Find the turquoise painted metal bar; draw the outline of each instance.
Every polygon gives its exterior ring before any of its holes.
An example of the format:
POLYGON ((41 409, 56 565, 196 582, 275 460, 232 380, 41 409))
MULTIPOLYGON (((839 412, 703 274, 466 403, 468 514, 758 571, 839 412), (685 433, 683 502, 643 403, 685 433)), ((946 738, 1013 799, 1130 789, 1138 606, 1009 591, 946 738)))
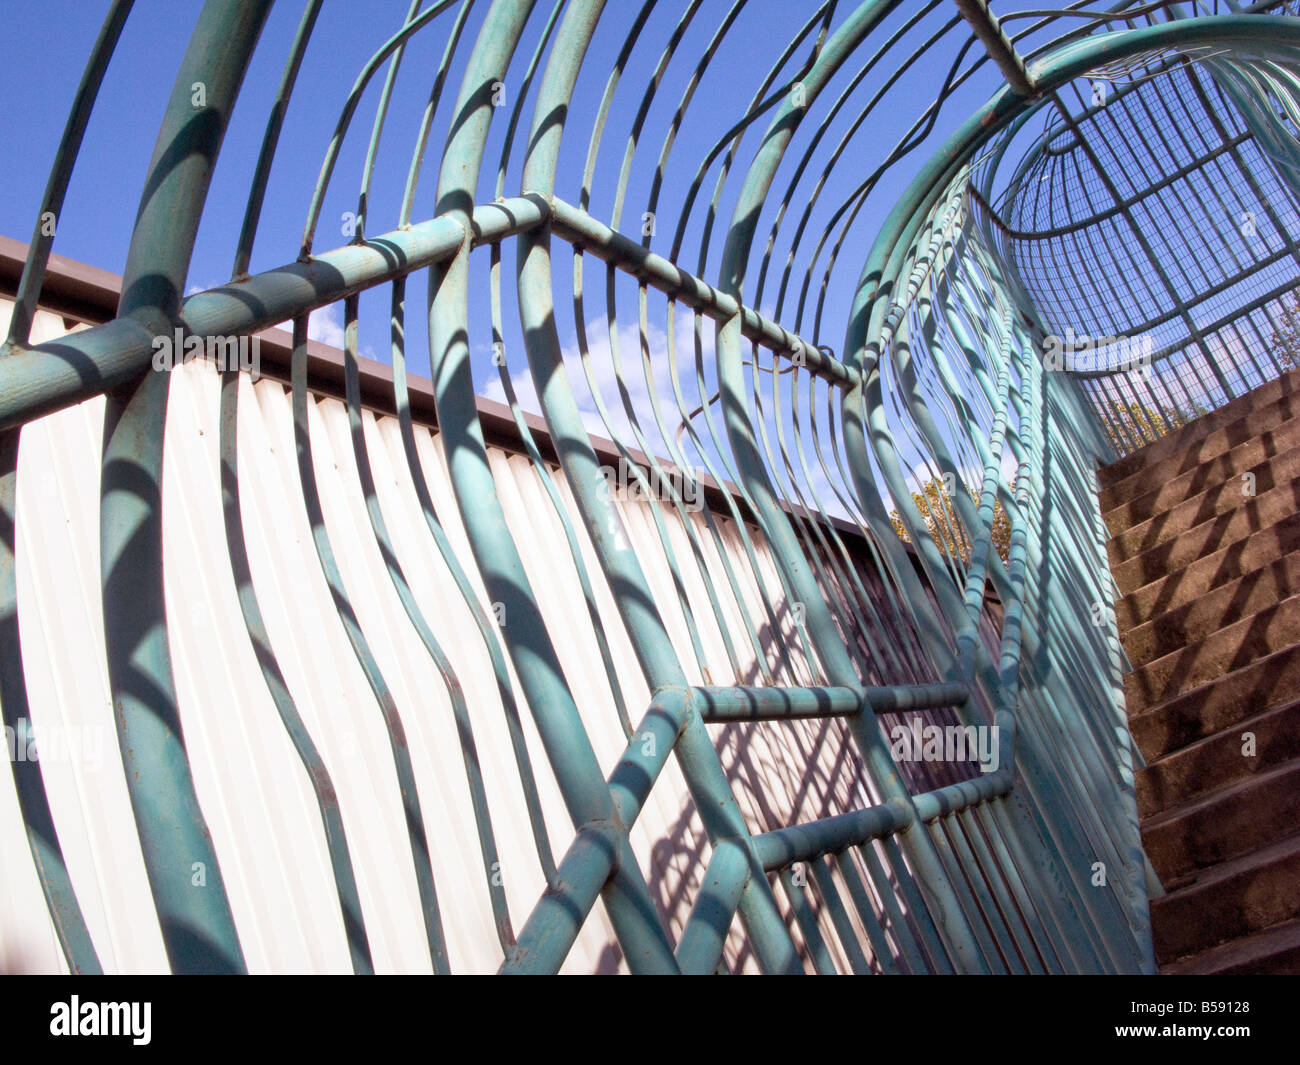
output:
MULTIPOLYGON (((564 375, 551 298, 548 228, 526 233, 518 243, 520 321, 530 346, 530 368, 565 474, 582 511, 588 534, 615 591, 618 607, 648 682, 655 688, 681 684, 684 678, 644 577, 621 532, 621 520, 602 488, 604 482, 564 375)), ((541 86, 522 179, 524 187, 552 194, 563 126, 551 116, 564 114, 576 79, 577 67, 556 57, 584 53, 603 5, 599 3, 575 4, 566 12, 541 86)), ((676 747, 686 778, 712 839, 748 836, 712 745, 694 713, 676 747)), ((765 877, 751 876, 741 898, 740 911, 765 970, 792 970, 796 965, 795 952, 765 877)))
MULTIPOLYGON (((100 542, 106 651, 118 738, 150 883, 170 963, 175 971, 240 972, 246 967, 216 854, 194 788, 179 717, 168 645, 162 569, 162 448, 169 379, 165 373, 147 372, 109 395, 105 413, 101 487, 100 542)), ((270 4, 208 0, 201 12, 164 116, 127 257, 118 314, 152 335, 169 335, 176 322, 202 208, 227 122, 270 4), (196 113, 193 84, 206 86, 206 102, 196 113)))
MULTIPOLYGON (((559 664, 495 494, 473 396, 466 338, 460 324, 466 319, 468 241, 464 241, 453 259, 430 270, 429 295, 430 348, 439 420, 457 499, 488 591, 511 619, 505 639, 575 826, 611 820, 613 804, 559 664)), ((473 192, 493 104, 481 87, 499 81, 532 6, 495 3, 482 26, 455 106, 459 116, 444 152, 438 192, 439 203, 449 205, 446 215, 468 232, 473 192)), ((676 968, 672 950, 635 864, 625 834, 619 833, 618 867, 626 876, 601 879, 607 905, 633 968, 650 971, 676 968)))
MULTIPOLYGON (((309 399, 306 387, 307 361, 307 317, 298 317, 293 325, 292 399, 296 453, 300 485, 317 558, 345 633, 378 705, 399 785, 408 844, 411 852, 429 956, 435 972, 448 972, 446 943, 431 860, 431 849, 415 777, 403 716, 362 629, 341 574, 324 517, 315 468, 311 440, 309 399)), ((355 318, 355 307, 349 307, 349 317, 355 318)))
POLYGON ((752 871, 749 853, 744 844, 725 839, 718 842, 709 861, 700 890, 678 943, 676 955, 684 975, 708 975, 715 971, 721 958, 729 929, 752 871))
POLYGON ((779 870, 798 862, 805 861, 902 830, 910 824, 910 812, 900 803, 884 805, 773 831, 754 837, 753 846, 765 870, 779 870))
MULTIPOLYGON (((465 229, 452 218, 443 215, 411 227, 269 271, 188 298, 178 312, 182 328, 195 336, 250 334, 339 301, 366 288, 403 277, 453 255, 463 242, 465 229)), ((155 333, 131 318, 119 317, 108 323, 47 343, 17 350, 0 362, 0 428, 10 427, 70 405, 132 380, 151 366, 155 333)), ((471 224, 475 242, 486 243, 537 224, 550 210, 539 197, 523 197, 476 208, 471 224)))
MULTIPOLYGON (((47 796, 39 759, 26 757, 28 750, 39 751, 30 712, 21 645, 17 587, 17 476, 20 442, 18 429, 0 430, 0 717, 13 740, 13 750, 7 750, 18 802, 37 874, 63 955, 71 972, 97 974, 103 971, 69 874, 47 796)), ((111 5, 88 60, 53 163, 14 300, 6 339, 0 350, 0 361, 28 344, 37 303, 75 161, 110 58, 131 9, 131 0, 120 0, 111 5)))
POLYGON ((373 960, 338 799, 332 778, 299 712, 274 653, 254 587, 245 535, 239 482, 238 407, 241 373, 235 367, 222 374, 220 421, 221 477, 227 546, 244 621, 270 695, 312 785, 324 831, 354 972, 373 973, 373 960))
POLYGON ((774 686, 755 688, 741 686, 725 687, 698 687, 693 689, 705 721, 776 720, 856 715, 866 706, 876 713, 884 713, 947 707, 964 704, 969 695, 967 688, 959 684, 942 685, 903 685, 883 688, 841 687, 832 686, 805 688, 774 686))

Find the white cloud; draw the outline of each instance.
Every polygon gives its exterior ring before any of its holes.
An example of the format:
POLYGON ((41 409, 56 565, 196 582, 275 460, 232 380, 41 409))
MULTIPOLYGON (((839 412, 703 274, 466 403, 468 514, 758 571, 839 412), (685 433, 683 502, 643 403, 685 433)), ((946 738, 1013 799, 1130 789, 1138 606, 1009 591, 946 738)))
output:
MULTIPOLYGON (((591 385, 576 341, 562 349, 567 376, 585 426, 590 433, 608 437, 611 432, 630 446, 640 447, 633 431, 631 411, 650 451, 666 459, 670 452, 657 423, 651 399, 652 391, 644 366, 641 332, 636 324, 617 325, 611 346, 610 332, 604 318, 593 318, 586 327, 591 385), (614 365, 613 350, 617 347, 627 399, 625 404, 614 365), (592 392, 593 386, 611 421, 607 428, 592 392)), ((645 346, 653 382, 653 393, 668 436, 672 438, 683 418, 670 379, 667 333, 653 322, 647 327, 645 346)), ((688 413, 700 404, 695 381, 693 328, 690 314, 677 315, 674 340, 678 377, 688 413)), ((511 382, 523 410, 540 414, 541 407, 528 366, 517 364, 511 367, 511 382)), ((481 392, 487 398, 505 403, 507 395, 496 371, 481 392)), ((713 362, 713 323, 704 322, 703 335, 706 366, 713 362)), ((681 434, 688 459, 693 458, 688 433, 681 434)))
MULTIPOLYGON (((312 311, 309 316, 307 331, 308 339, 341 350, 345 342, 345 329, 343 305, 338 302, 312 311)), ((370 345, 363 342, 359 344, 359 353, 363 358, 374 359, 373 350, 370 345)), ((292 333, 292 321, 286 321, 278 324, 276 328, 292 333)))
POLYGON ((345 330, 342 305, 335 303, 311 312, 308 322, 308 338, 333 347, 343 348, 345 330))
MULTIPOLYGON (((631 323, 617 326, 614 334, 630 406, 645 439, 647 449, 660 458, 671 459, 672 455, 657 424, 651 403, 652 385, 647 381, 639 326, 631 323)), ((587 322, 588 355, 592 380, 605 405, 615 434, 629 446, 640 447, 633 433, 614 368, 608 324, 603 317, 587 322)), ((665 330, 652 323, 647 328, 645 343, 656 398, 668 437, 675 439, 683 416, 673 391, 669 370, 668 338, 665 330)), ((702 404, 696 380, 693 315, 680 309, 674 324, 674 351, 678 379, 688 415, 702 404)), ((562 349, 567 376, 586 429, 597 436, 610 436, 589 389, 577 341, 562 349)), ((830 513, 846 517, 810 443, 805 441, 805 456, 811 473, 813 491, 830 513)), ((520 359, 512 362, 510 380, 522 409, 540 415, 541 407, 529 368, 520 359)), ((785 440, 807 504, 817 508, 800 470, 788 408, 790 392, 787 377, 782 382, 785 440)), ((715 326, 707 319, 701 323, 706 388, 715 388, 714 359, 715 326)), ((696 414, 692 422, 716 470, 726 478, 728 469, 719 460, 702 414, 696 414)), ((506 397, 496 366, 490 366, 491 376, 479 390, 486 398, 505 403, 506 397)), ((682 456, 703 472, 706 467, 688 432, 680 433, 682 456)), ((726 438, 717 401, 709 408, 717 433, 725 442, 726 438)), ((806 382, 800 394, 802 432, 808 432, 806 382)), ((771 412, 765 408, 769 446, 778 449, 771 412)), ((777 487, 789 493, 789 477, 782 463, 777 487)), ((770 383, 764 374, 763 395, 770 397, 770 383)), ((822 445, 827 461, 832 461, 829 445, 822 445)), ((762 354, 763 365, 770 365, 770 354, 762 354)))

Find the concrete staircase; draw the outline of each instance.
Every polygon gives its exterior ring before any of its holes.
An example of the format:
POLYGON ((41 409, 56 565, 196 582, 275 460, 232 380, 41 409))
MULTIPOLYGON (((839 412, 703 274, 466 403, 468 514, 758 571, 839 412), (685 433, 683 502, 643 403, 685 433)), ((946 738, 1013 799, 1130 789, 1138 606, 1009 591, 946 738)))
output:
POLYGON ((1101 506, 1109 533, 1110 564, 1122 596, 1116 607, 1121 638, 1132 667, 1124 682, 1131 731, 1147 763, 1136 781, 1144 847, 1167 893, 1151 903, 1156 955, 1166 973, 1300 973, 1300 372, 1292 372, 1100 470, 1101 506))

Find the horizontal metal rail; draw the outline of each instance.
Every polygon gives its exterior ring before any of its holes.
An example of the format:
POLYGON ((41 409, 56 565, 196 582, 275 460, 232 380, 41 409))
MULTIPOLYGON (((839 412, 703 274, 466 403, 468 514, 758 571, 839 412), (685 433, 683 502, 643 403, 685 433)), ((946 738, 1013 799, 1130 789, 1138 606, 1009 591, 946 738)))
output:
MULTIPOLYGON (((180 311, 180 326, 189 336, 252 334, 306 312, 328 306, 366 289, 394 281, 452 257, 464 242, 465 232, 455 221, 443 216, 391 232, 187 297, 180 311)), ((489 245, 554 221, 554 231, 717 319, 740 315, 744 335, 780 355, 797 360, 824 379, 842 385, 853 383, 854 373, 837 360, 757 313, 567 204, 531 194, 474 207, 470 239, 473 247, 489 245)), ((117 386, 148 368, 155 353, 155 333, 132 320, 115 320, 58 341, 13 349, 0 364, 0 429, 18 425, 117 386)))
POLYGON ((805 718, 841 717, 859 714, 865 709, 880 713, 946 708, 964 705, 970 696, 967 686, 960 684, 922 684, 885 687, 821 687, 799 688, 777 686, 757 688, 747 687, 700 687, 692 689, 704 719, 710 722, 756 720, 791 720, 805 718))

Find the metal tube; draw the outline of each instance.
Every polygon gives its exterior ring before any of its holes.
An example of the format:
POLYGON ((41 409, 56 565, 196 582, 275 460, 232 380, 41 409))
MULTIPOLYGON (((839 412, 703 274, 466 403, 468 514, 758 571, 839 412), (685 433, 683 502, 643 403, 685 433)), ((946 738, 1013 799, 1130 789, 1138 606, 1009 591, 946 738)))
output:
POLYGON ((792 864, 842 850, 905 829, 911 822, 911 811, 896 801, 866 809, 775 830, 755 836, 752 845, 764 869, 769 871, 787 868, 792 864))
POLYGON ((708 975, 715 970, 721 957, 729 929, 751 874, 751 863, 747 848, 742 842, 723 838, 715 846, 689 917, 681 935, 676 953, 683 975, 708 975))
MULTIPOLYGON (((179 718, 168 644, 162 568, 162 446, 169 380, 165 373, 150 372, 109 396, 105 412, 100 519, 101 573, 107 658, 119 742, 146 867, 173 971, 238 972, 246 967, 213 843, 195 792, 179 718)), ((261 1, 207 0, 199 16, 164 117, 128 253, 118 314, 152 333, 169 333, 179 309, 197 228, 226 125, 270 5, 261 1), (197 82, 206 86, 206 104, 196 112, 191 87, 197 82)))

